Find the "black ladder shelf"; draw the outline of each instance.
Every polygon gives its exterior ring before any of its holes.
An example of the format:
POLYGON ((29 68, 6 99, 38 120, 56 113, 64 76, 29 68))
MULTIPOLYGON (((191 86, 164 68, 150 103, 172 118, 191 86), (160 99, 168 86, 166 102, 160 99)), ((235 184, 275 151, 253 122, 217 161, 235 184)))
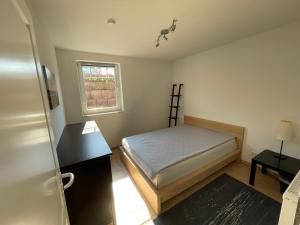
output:
POLYGON ((177 86, 177 84, 173 84, 172 91, 171 99, 171 103, 169 107, 170 107, 170 113, 168 119, 169 117, 169 128, 171 125, 171 121, 174 120, 175 122, 174 126, 175 125, 176 127, 177 123, 178 115, 179 103, 181 95, 181 88, 183 85, 184 84, 179 84, 178 92, 179 93, 175 94, 175 90, 177 86), (174 97, 178 98, 175 100, 177 100, 175 105, 173 104, 174 102, 174 97), (174 108, 175 110, 175 115, 174 117, 173 110, 174 108))

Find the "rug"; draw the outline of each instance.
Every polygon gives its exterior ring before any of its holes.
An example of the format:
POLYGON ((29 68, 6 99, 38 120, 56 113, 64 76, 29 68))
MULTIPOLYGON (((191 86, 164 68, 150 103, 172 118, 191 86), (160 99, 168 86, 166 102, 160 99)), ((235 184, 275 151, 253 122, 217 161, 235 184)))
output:
POLYGON ((242 183, 226 174, 222 175, 169 210, 165 212, 153 221, 155 225, 277 225, 279 219, 281 204, 265 195, 242 183))

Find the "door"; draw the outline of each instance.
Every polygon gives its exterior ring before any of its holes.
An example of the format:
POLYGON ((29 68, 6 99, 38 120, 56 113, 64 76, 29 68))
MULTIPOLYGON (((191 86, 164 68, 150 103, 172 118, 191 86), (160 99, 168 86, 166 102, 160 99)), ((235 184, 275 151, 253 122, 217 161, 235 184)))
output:
POLYGON ((9 0, 1 0, 0 7, 0 225, 17 225, 21 224, 36 225, 62 225, 67 223, 67 217, 59 170, 56 165, 55 160, 55 152, 52 148, 47 121, 46 113, 40 87, 30 36, 30 29, 24 22, 16 9, 14 4, 9 0))

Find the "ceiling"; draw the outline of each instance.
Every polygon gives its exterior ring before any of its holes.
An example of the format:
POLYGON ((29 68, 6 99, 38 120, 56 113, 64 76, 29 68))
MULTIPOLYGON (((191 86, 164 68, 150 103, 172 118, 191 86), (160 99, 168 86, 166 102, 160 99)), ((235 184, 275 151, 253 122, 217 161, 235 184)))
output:
POLYGON ((51 39, 57 47, 75 50, 139 57, 171 60, 222 45, 267 30, 289 23, 300 20, 300 0, 294 0, 146 0, 30 0, 37 15, 42 24, 48 31, 51 39), (162 41, 159 48, 155 48, 155 41, 161 29, 169 26, 174 18, 179 19, 175 33, 170 33, 168 41, 162 41), (111 17, 117 20, 117 25, 107 25, 106 20, 111 17))

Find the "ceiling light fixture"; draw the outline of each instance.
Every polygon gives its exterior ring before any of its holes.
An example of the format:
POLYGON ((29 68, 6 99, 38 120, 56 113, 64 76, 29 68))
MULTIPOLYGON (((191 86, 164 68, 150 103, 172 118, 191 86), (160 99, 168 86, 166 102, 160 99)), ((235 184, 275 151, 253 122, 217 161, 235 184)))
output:
POLYGON ((114 18, 111 18, 107 19, 107 24, 111 25, 115 25, 116 24, 116 20, 114 18))
POLYGON ((176 28, 176 23, 178 20, 174 18, 172 23, 170 27, 166 29, 163 29, 161 30, 159 35, 156 41, 156 45, 154 46, 158 47, 160 46, 160 42, 161 38, 165 39, 166 41, 168 40, 167 36, 170 32, 174 32, 176 28))

